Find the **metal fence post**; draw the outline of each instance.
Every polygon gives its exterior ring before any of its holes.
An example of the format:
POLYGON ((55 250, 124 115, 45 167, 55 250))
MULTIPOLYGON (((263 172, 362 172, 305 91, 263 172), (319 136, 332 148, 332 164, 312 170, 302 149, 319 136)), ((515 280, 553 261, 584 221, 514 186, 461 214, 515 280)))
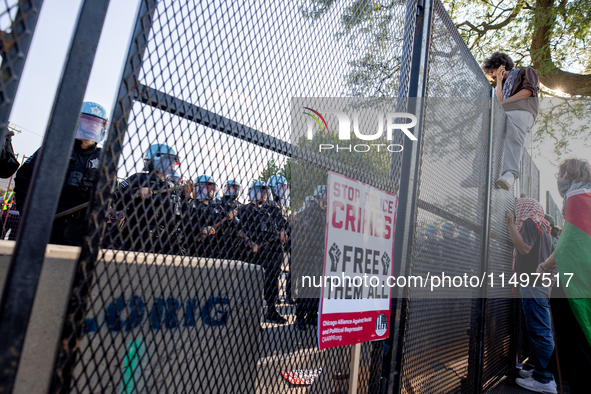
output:
MULTIPOLYGON (((485 191, 483 231, 483 244, 481 258, 481 273, 487 272, 488 267, 491 219, 492 164, 494 121, 494 104, 496 100, 493 87, 491 88, 490 95, 490 111, 489 128, 487 152, 486 176, 485 191)), ((486 286, 480 287, 477 303, 477 321, 475 333, 476 349, 476 363, 477 369, 475 378, 474 393, 482 393, 482 383, 485 347, 484 340, 484 334, 486 319, 486 312, 487 302, 486 295, 487 291, 486 286)))
POLYGON ((44 140, 33 174, 33 179, 25 205, 25 212, 8 272, 0 308, 0 392, 11 393, 15 380, 19 361, 43 263, 46 246, 49 240, 53 221, 69 161, 83 100, 107 10, 110 0, 86 0, 82 5, 57 94, 54 103, 44 140))
POLYGON ((142 86, 139 81, 139 73, 142 67, 144 54, 147 44, 158 0, 142 0, 138 8, 133 34, 129 47, 107 138, 99 167, 103 169, 106 176, 101 176, 94 185, 91 194, 89 216, 89 227, 86 234, 92 235, 85 239, 77 265, 71 294, 64 326, 62 330, 62 345, 58 353, 50 393, 69 392, 72 371, 75 365, 78 348, 78 342, 83 334, 88 294, 93 276, 98 253, 100 232, 96 230, 101 228, 105 220, 104 214, 100 215, 103 201, 112 197, 112 189, 116 182, 117 170, 116 166, 123 146, 129 114, 142 86))
POLYGON ((11 26, 11 32, 6 34, 0 41, 0 53, 2 57, 2 63, 0 67, 0 151, 3 148, 8 127, 9 118, 30 46, 32 38, 36 25, 43 0, 20 0, 14 21, 11 26))
MULTIPOLYGON (((420 170, 420 160, 422 149, 425 103, 424 99, 427 90, 429 58, 434 9, 434 0, 418 0, 416 11, 416 21, 411 58, 408 92, 408 98, 417 98, 409 103, 407 111, 416 115, 418 120, 413 132, 418 141, 405 143, 403 152, 395 234, 397 234, 395 239, 393 263, 394 267, 394 275, 408 272, 408 263, 411 258, 415 228, 420 170)), ((404 333, 406 320, 406 290, 400 299, 392 300, 391 328, 390 332, 391 352, 384 360, 382 392, 396 393, 400 391, 401 365, 404 333)))

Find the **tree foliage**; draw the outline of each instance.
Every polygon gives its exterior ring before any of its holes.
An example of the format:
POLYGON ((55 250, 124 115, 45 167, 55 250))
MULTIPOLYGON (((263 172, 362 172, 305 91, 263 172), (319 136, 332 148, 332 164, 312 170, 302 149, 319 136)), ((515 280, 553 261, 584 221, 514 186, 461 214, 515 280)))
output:
POLYGON ((530 2, 526 0, 443 0, 444 4, 476 59, 480 60, 497 49, 510 54, 519 66, 532 66, 537 70, 542 84, 547 88, 573 95, 591 96, 591 51, 589 36, 591 25, 591 0, 537 0, 530 2))
POLYGON ((265 182, 273 175, 280 174, 281 169, 277 164, 275 160, 276 159, 271 158, 261 173, 258 179, 259 180, 265 182))
POLYGON ((392 192, 396 191, 396 185, 392 184, 399 178, 391 175, 397 159, 401 158, 402 152, 391 153, 387 150, 386 145, 391 145, 392 141, 382 138, 371 141, 363 141, 353 134, 350 140, 339 140, 338 133, 334 131, 318 130, 310 141, 303 135, 298 140, 298 153, 294 159, 290 161, 290 169, 292 186, 291 193, 291 199, 292 209, 296 210, 303 206, 306 196, 312 196, 316 187, 322 185, 326 185, 328 180, 328 168, 357 179, 364 179, 359 173, 370 174, 372 179, 379 183, 372 186, 392 192), (368 143, 373 144, 382 144, 379 150, 374 146, 367 152, 355 151, 353 147, 368 143), (333 149, 319 151, 319 144, 334 145, 333 149), (337 145, 346 149, 336 150, 337 145), (346 148, 351 147, 351 152, 346 148))
POLYGON ((332 0, 308 0, 300 8, 303 17, 313 22, 318 22, 327 12, 340 12, 340 28, 334 33, 337 39, 346 41, 346 45, 352 56, 348 59, 349 71, 344 77, 349 90, 346 94, 355 97, 396 97, 398 90, 404 27, 400 22, 403 17, 405 8, 403 0, 382 1, 366 0, 357 0, 344 5, 344 1, 332 0))
MULTIPOLYGON (((476 60, 480 63, 489 54, 498 50, 508 53, 514 60, 517 67, 531 66, 538 72, 542 86, 541 98, 557 96, 569 98, 591 96, 591 0, 441 0, 476 60)), ((352 54, 349 61, 349 71, 344 77, 349 90, 344 94, 361 97, 397 97, 398 93, 403 42, 406 32, 404 28, 404 16, 406 12, 406 2, 399 0, 355 0, 348 2, 341 0, 308 0, 299 8, 303 17, 314 23, 330 12, 339 13, 339 25, 335 30, 335 37, 345 41, 352 54)), ((580 102, 576 105, 580 110, 573 111, 567 100, 563 100, 559 107, 553 108, 551 113, 555 118, 551 121, 543 112, 546 105, 542 103, 540 114, 541 121, 534 140, 539 142, 554 141, 557 156, 568 153, 569 144, 582 142, 586 146, 591 142, 591 131, 587 128, 572 125, 591 117, 588 103, 580 102)), ((432 74, 438 81, 430 81, 430 90, 438 83, 454 96, 459 97, 457 90, 467 89, 460 84, 448 79, 464 69, 451 67, 444 75, 432 74)), ((453 53, 444 54, 440 57, 453 57, 453 53)), ((433 40, 445 40, 437 35, 433 40)), ((432 51, 432 56, 439 55, 432 51)))
POLYGON ((539 115, 536 121, 536 133, 533 140, 540 143, 551 141, 554 145, 554 152, 557 158, 568 155, 573 145, 590 146, 591 132, 587 126, 591 117, 591 61, 590 31, 591 27, 591 0, 536 0, 531 2, 524 0, 442 0, 445 6, 476 59, 480 61, 496 50, 508 53, 514 60, 517 67, 531 66, 538 72, 542 86, 539 115))

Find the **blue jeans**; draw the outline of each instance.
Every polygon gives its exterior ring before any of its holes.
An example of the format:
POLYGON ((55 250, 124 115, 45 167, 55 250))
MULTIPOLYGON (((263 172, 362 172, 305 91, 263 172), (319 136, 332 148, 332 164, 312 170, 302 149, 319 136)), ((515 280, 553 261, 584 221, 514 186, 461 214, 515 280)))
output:
POLYGON ((540 286, 540 287, 521 287, 522 307, 528 332, 535 346, 535 369, 532 377, 536 380, 542 383, 547 383, 553 380, 553 375, 546 370, 554 349, 554 344, 550 312, 548 292, 548 288, 540 286))

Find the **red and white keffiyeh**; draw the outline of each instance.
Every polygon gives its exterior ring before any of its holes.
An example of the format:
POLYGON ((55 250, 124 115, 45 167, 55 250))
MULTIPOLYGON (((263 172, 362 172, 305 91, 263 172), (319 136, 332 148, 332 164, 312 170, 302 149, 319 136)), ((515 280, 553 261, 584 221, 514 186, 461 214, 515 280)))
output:
POLYGON ((515 221, 516 226, 519 232, 525 220, 530 219, 534 222, 540 236, 545 231, 551 234, 551 227, 548 221, 544 217, 544 212, 543 208, 539 202, 531 198, 524 197, 516 200, 515 207, 515 212, 516 216, 515 221))
MULTIPOLYGON (((515 223, 518 231, 520 231, 526 219, 531 219, 535 224, 539 235, 542 235, 544 231, 551 234, 551 226, 544 216, 544 212, 543 208, 539 202, 531 198, 524 197, 516 200, 515 207, 515 215, 516 213, 515 223)), ((514 248, 513 259, 512 273, 515 274, 515 261, 517 252, 514 248)), ((515 292, 516 288, 513 288, 513 292, 515 292)))

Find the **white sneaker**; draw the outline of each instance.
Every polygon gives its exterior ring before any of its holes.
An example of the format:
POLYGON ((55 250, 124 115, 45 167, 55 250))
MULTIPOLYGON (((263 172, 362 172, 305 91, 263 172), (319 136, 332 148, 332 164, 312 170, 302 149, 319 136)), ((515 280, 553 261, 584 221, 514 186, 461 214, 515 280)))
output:
POLYGON ((520 378, 516 378, 515 382, 520 386, 528 390, 539 393, 552 394, 557 394, 556 386, 554 382, 552 381, 548 383, 543 383, 539 382, 533 378, 529 377, 524 379, 520 378))
POLYGON ((515 181, 515 177, 512 173, 508 172, 507 172, 501 176, 496 182, 496 184, 500 187, 505 190, 510 190, 513 185, 514 185, 515 181))
POLYGON ((523 378, 527 378, 532 377, 534 369, 530 370, 521 369, 520 371, 519 369, 519 375, 523 378))

